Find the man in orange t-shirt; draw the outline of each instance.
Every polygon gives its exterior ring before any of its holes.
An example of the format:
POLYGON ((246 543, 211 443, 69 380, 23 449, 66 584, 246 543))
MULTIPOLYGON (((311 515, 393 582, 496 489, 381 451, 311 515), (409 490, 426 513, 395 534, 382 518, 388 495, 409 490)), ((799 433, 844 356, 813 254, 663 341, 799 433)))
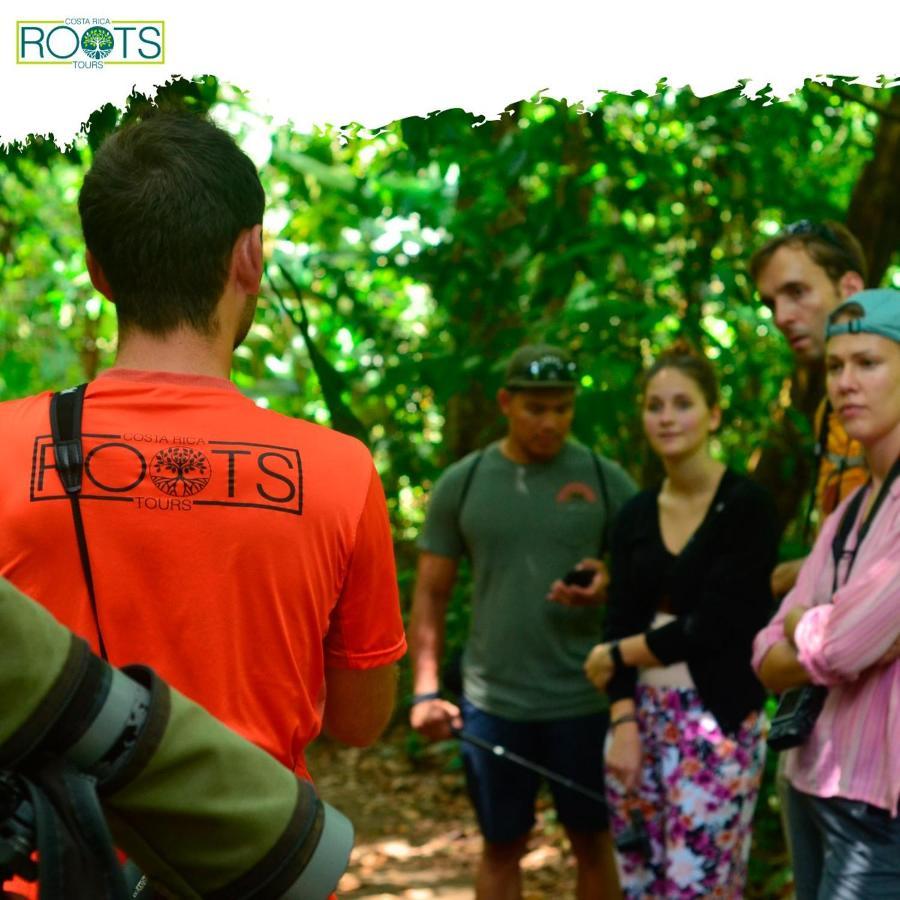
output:
POLYGON ((232 350, 244 339, 252 321, 263 266, 261 232, 264 195, 254 166, 226 133, 201 117, 160 111, 115 133, 97 153, 78 200, 93 285, 116 305, 120 336, 116 365, 87 386, 83 412, 84 484, 80 501, 95 590, 96 617, 92 611, 76 541, 72 512, 57 473, 50 435, 48 393, 0 405, 0 573, 98 648, 99 633, 113 665, 145 661, 176 687, 297 772, 307 775, 303 751, 323 728, 339 740, 359 746, 375 741, 392 714, 396 663, 405 651, 390 530, 383 491, 368 450, 353 438, 259 408, 228 380, 232 350))

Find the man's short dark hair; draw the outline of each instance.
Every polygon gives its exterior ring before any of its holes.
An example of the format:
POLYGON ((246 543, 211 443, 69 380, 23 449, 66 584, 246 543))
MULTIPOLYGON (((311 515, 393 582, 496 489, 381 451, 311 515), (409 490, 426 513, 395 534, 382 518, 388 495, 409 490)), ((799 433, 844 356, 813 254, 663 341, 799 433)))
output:
POLYGON ((761 273, 777 250, 783 246, 794 246, 804 248, 812 260, 825 271, 832 282, 837 284, 847 272, 857 272, 867 283, 867 266, 864 252, 858 240, 846 227, 835 221, 827 220, 816 222, 809 220, 801 220, 786 226, 776 235, 756 250, 750 259, 749 268, 752 279, 757 282, 761 273))
POLYGON ((215 310, 226 281, 233 246, 240 232, 261 223, 266 199, 256 169, 231 136, 204 117, 183 111, 155 111, 115 132, 103 144, 85 178, 79 198, 79 209, 86 245, 103 269, 115 302, 121 331, 136 328, 159 336, 184 325, 209 335, 216 330, 215 310))

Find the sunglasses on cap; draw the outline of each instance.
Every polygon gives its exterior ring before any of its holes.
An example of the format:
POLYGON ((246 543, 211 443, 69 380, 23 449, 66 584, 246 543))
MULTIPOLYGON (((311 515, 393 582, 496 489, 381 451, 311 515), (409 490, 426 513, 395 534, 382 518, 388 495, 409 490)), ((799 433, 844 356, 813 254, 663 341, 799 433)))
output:
POLYGON ((518 375, 536 381, 575 381, 577 377, 577 367, 573 361, 566 361, 554 355, 546 355, 530 362, 527 367, 518 375))

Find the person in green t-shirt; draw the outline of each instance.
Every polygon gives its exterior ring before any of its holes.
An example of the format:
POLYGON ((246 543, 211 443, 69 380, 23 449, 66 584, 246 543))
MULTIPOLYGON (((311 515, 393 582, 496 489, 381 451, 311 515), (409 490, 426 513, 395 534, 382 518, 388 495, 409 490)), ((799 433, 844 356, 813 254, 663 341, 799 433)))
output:
MULTIPOLYGON (((582 660, 599 637, 608 575, 602 559, 614 514, 637 490, 623 469, 568 438, 574 413, 577 373, 573 360, 565 351, 546 345, 528 345, 512 355, 497 402, 509 425, 505 438, 452 464, 435 484, 419 545, 420 553, 410 629, 414 675, 411 726, 430 739, 444 739, 464 724, 466 731, 530 759, 603 794, 602 758, 607 721, 606 702, 585 678, 582 660), (439 696, 439 674, 447 605, 463 555, 470 558, 474 584, 470 633, 463 658, 463 697, 459 707, 439 696), (575 567, 586 572, 587 585, 565 583, 562 578, 575 567)), ((539 778, 531 772, 466 743, 462 749, 469 791, 485 841, 477 879, 477 896, 485 900, 520 897, 520 859, 533 823, 539 778)), ((558 816, 569 836, 578 865, 578 898, 619 897, 605 805, 551 784, 558 816)))

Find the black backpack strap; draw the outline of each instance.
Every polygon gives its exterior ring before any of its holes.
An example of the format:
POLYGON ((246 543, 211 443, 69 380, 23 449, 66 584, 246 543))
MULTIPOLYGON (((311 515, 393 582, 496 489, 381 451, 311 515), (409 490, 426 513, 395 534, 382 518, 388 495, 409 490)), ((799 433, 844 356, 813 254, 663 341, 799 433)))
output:
POLYGON ((462 511, 473 480, 475 474, 483 458, 484 451, 480 449, 475 452, 473 461, 466 475, 460 494, 458 505, 458 518, 461 518, 462 511))
POLYGON ((109 660, 101 630, 89 555, 79 501, 79 495, 81 491, 84 465, 81 428, 84 397, 87 385, 82 385, 52 394, 50 405, 50 420, 56 468, 63 486, 70 501, 81 563, 97 634, 99 651, 102 659, 109 660))
POLYGON ((600 456, 591 450, 591 455, 594 465, 602 497, 604 508, 604 525, 598 554, 598 558, 602 558, 609 548, 609 538, 611 526, 612 512, 607 481, 600 456))
MULTIPOLYGON (((476 472, 484 456, 484 450, 480 449, 475 452, 474 459, 467 472, 460 494, 457 507, 457 526, 462 535, 461 521, 463 509, 473 481, 476 472)), ((467 545, 466 551, 471 559, 471 553, 467 545)), ((463 535, 463 542, 465 540, 463 535)))

